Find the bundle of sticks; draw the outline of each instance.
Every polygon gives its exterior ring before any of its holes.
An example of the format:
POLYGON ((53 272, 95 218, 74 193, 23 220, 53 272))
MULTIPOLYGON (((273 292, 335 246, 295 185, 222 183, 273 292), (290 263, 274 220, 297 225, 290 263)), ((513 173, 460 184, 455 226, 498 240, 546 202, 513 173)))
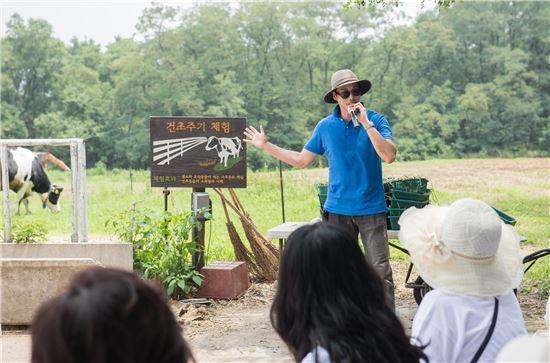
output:
POLYGON ((277 277, 279 257, 279 252, 273 244, 264 236, 260 232, 249 215, 245 210, 234 190, 230 188, 228 190, 232 200, 231 202, 218 187, 213 190, 220 196, 226 219, 226 225, 235 254, 237 260, 244 261, 248 264, 251 274, 258 279, 268 281, 274 281, 277 277), (252 253, 244 245, 234 225, 229 216, 227 206, 229 206, 239 217, 246 237, 250 245, 252 253))

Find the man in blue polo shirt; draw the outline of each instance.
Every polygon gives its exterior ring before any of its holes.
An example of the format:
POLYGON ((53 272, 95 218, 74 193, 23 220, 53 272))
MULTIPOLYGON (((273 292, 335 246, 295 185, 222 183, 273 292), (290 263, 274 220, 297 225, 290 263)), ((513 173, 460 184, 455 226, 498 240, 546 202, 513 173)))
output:
POLYGON ((392 140, 392 132, 387 120, 382 114, 366 109, 360 101, 360 96, 369 91, 372 83, 368 80, 360 80, 351 70, 343 69, 335 72, 331 79, 332 89, 324 95, 324 102, 337 104, 330 115, 318 122, 309 141, 300 152, 283 149, 269 142, 262 126, 259 130, 251 126, 246 128, 244 141, 261 149, 282 161, 299 168, 307 167, 314 161, 317 155, 324 155, 328 158, 329 172, 327 199, 324 206, 328 220, 339 224, 346 228, 355 236, 360 235, 365 248, 367 260, 372 263, 386 282, 392 305, 394 300, 392 271, 389 262, 389 251, 386 222, 386 214, 387 210, 384 195, 381 160, 391 164, 396 158, 396 147, 392 140), (357 122, 355 126, 350 111, 355 113, 357 122))

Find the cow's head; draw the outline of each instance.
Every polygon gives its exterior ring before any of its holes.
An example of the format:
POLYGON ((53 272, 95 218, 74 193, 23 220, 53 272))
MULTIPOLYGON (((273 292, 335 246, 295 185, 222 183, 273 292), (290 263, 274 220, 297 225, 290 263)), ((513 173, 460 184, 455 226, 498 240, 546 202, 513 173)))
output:
POLYGON ((60 210, 60 200, 59 202, 60 193, 62 192, 63 188, 56 186, 58 185, 52 184, 48 193, 44 194, 43 201, 43 207, 44 209, 47 205, 49 207, 52 213, 58 213, 60 210))
POLYGON ((234 140, 237 150, 241 150, 243 149, 241 139, 237 137, 233 137, 232 140, 234 140))
POLYGON ((219 145, 219 140, 218 138, 214 136, 210 136, 207 140, 207 145, 206 143, 205 150, 208 151, 214 149, 219 145))

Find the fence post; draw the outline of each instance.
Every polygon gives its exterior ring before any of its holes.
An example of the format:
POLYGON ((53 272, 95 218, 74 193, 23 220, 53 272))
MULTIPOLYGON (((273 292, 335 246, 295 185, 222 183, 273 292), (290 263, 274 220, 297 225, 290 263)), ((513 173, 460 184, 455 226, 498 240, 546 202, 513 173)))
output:
POLYGON ((10 193, 9 185, 8 162, 8 152, 7 145, 3 144, 0 144, 0 154, 1 172, 1 176, 3 195, 4 224, 5 224, 4 242, 8 243, 12 242, 11 219, 9 197, 9 191, 10 193))
POLYGON ((79 189, 80 219, 80 242, 88 242, 87 230, 86 193, 86 187, 85 183, 86 175, 86 152, 85 145, 83 141, 78 143, 77 151, 78 149, 78 175, 79 181, 78 185, 79 189))
POLYGON ((72 227, 71 242, 79 242, 78 227, 78 187, 77 189, 78 181, 78 177, 79 173, 78 164, 77 144, 75 141, 71 141, 70 146, 71 170, 71 182, 72 202, 71 221, 72 227))

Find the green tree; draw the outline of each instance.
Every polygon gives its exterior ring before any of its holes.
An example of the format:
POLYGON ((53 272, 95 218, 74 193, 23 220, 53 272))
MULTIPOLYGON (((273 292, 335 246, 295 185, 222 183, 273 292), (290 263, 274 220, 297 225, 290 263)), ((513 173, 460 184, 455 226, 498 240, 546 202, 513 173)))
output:
POLYGON ((453 147, 455 151, 458 155, 471 154, 478 153, 482 151, 486 151, 487 145, 485 141, 488 132, 487 125, 491 124, 491 114, 490 110, 491 104, 491 96, 488 92, 490 86, 486 84, 476 84, 472 83, 467 85, 464 93, 458 97, 457 102, 456 116, 458 120, 460 128, 453 147))
MULTIPOLYGON (((73 40, 67 47, 52 36, 51 26, 44 21, 31 19, 26 24, 18 15, 11 18, 7 37, 0 40, 2 54, 1 95, 2 137, 84 137, 88 144, 88 166, 100 160, 109 167, 143 168, 148 166, 149 115, 194 116, 246 116, 249 124, 265 127, 272 142, 287 148, 300 150, 318 121, 332 111, 333 106, 324 103, 320 96, 328 90, 331 73, 340 68, 349 68, 373 82, 372 90, 362 98, 366 106, 386 115, 393 128, 401 159, 470 155, 548 155, 550 136, 550 37, 548 33, 550 6, 542 2, 468 2, 439 1, 438 10, 424 12, 411 24, 394 22, 401 17, 400 8, 393 0, 375 0, 346 8, 337 3, 280 3, 198 4, 184 11, 173 6, 153 4, 143 12, 137 26, 139 38, 118 38, 103 50, 92 41, 73 40)), ((275 166, 279 162, 258 150, 249 149, 249 165, 255 169, 275 166)), ((319 157, 318 166, 327 162, 319 157)))
MULTIPOLYGON (((346 0, 344 7, 349 8, 355 6, 358 8, 364 7, 366 6, 372 9, 380 7, 399 7, 402 1, 396 0, 346 0)), ((433 0, 433 1, 439 9, 446 9, 450 7, 454 4, 456 0, 433 0)), ((421 0, 421 5, 424 6, 427 0, 421 0)))
POLYGON ((526 53, 519 49, 498 48, 493 50, 492 62, 496 65, 498 74, 491 86, 491 111, 492 117, 488 125, 487 144, 493 146, 493 150, 498 150, 498 147, 506 145, 506 149, 515 151, 523 149, 529 149, 537 145, 538 138, 541 130, 537 130, 539 116, 540 104, 536 97, 536 89, 530 86, 536 78, 536 74, 528 69, 528 57, 526 53))
MULTIPOLYGON (((2 40, 2 89, 1 96, 3 105, 12 105, 8 109, 8 120, 18 119, 24 124, 27 138, 37 138, 40 134, 34 121, 41 115, 55 110, 60 100, 60 78, 66 56, 66 51, 62 42, 52 37, 52 28, 46 21, 38 19, 29 19, 27 24, 18 14, 14 14, 7 23, 7 37, 2 40)), ((6 132, 13 130, 11 126, 5 130, 7 136, 13 136, 6 132)))
POLYGON ((131 39, 119 39, 114 43, 109 45, 105 56, 108 60, 110 84, 113 84, 110 98, 112 106, 108 123, 105 127, 103 149, 99 159, 111 167, 119 167, 142 168, 146 167, 148 159, 148 116, 165 114, 155 105, 161 102, 154 94, 152 90, 155 79, 155 72, 154 65, 145 61, 140 51, 140 45, 131 39))

